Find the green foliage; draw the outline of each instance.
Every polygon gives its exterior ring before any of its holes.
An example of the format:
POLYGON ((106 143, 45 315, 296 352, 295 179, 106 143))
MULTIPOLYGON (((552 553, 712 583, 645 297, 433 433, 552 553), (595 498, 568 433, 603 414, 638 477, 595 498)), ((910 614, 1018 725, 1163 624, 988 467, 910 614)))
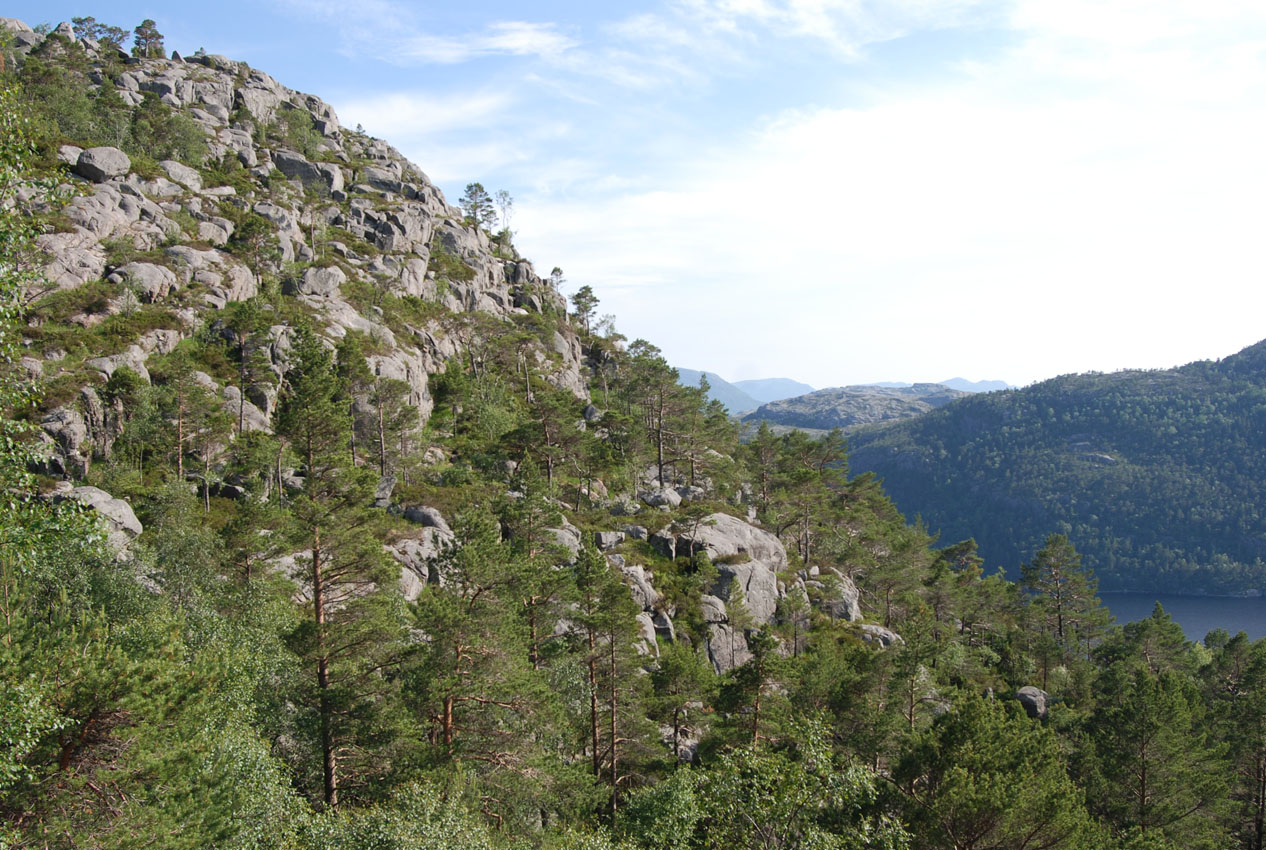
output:
POLYGON ((146 92, 140 105, 132 112, 129 144, 124 147, 129 151, 157 161, 171 159, 196 165, 201 163, 207 154, 206 135, 190 117, 167 106, 152 92, 146 92))
POLYGON ((446 251, 437 240, 432 240, 428 265, 428 272, 434 272, 437 278, 455 281, 468 282, 474 279, 475 271, 458 257, 446 251))
POLYGON ((98 22, 93 16, 71 18, 75 33, 77 37, 98 41, 103 48, 121 51, 128 34, 123 28, 98 22))
POLYGON ((151 19, 145 19, 142 23, 136 26, 133 32, 133 39, 132 56, 142 58, 164 58, 165 52, 163 37, 157 29, 155 21, 151 19))
POLYGON ((1053 529, 1069 538, 1099 578, 1102 589, 1221 594, 1256 592, 1266 581, 1266 536, 1259 507, 1266 499, 1262 419, 1266 414, 1262 343, 1221 361, 1193 363, 1173 370, 1063 376, 1019 390, 972 396, 908 422, 850 433, 853 467, 881 474, 888 492, 905 511, 916 512, 950 539, 974 536, 989 567, 1016 565, 1038 548, 1053 529))
POLYGON ((1082 794, 1068 777, 1055 735, 1026 718, 1016 705, 970 697, 960 700, 954 710, 937 719, 926 732, 906 748, 892 776, 906 803, 906 815, 915 835, 914 846, 930 848, 1010 848, 1028 846, 1056 848, 1102 848, 1104 839, 1083 806, 1082 794))
MULTIPOLYGON (((569 389, 576 330, 549 309, 505 317, 393 294, 389 256, 347 282, 343 297, 397 334, 454 355, 425 385, 436 406, 424 428, 408 401, 416 389, 370 368, 390 342, 350 331, 335 344, 311 325, 310 309, 275 286, 283 273, 275 226, 233 199, 217 210, 236 225, 228 248, 262 277, 264 295, 226 306, 172 352, 148 357, 152 384, 122 367, 105 380, 83 360, 124 348, 148 328, 184 328, 175 311, 199 302, 196 285, 161 305, 121 304, 126 292, 104 280, 34 296, 30 244, 39 228, 70 226, 53 212, 31 217, 31 167, 54 169, 53 143, 113 139, 132 152, 136 174, 157 174, 159 156, 199 157, 183 145, 180 116, 152 98, 135 109, 88 91, 87 77, 121 70, 53 37, 0 95, 0 484, 0 843, 54 847, 431 848, 779 848, 1260 847, 1266 818, 1266 644, 1215 632, 1198 648, 1164 612, 1122 628, 1106 628, 1071 526, 1033 520, 1019 585, 989 574, 973 538, 940 548, 922 522, 908 524, 869 473, 850 478, 844 436, 756 433, 746 447, 705 387, 683 387, 657 347, 639 339, 626 348, 585 287, 576 300, 593 411, 569 389), (96 457, 86 480, 131 503, 145 530, 116 555, 94 515, 36 494, 62 484, 35 477, 37 396, 16 365, 24 350, 65 350, 43 402, 82 412, 96 457), (601 554, 592 534, 633 524, 680 537, 718 512, 742 518, 750 508, 789 552, 773 619, 757 621, 743 577, 766 566, 754 550, 716 558, 631 538, 601 554), (250 430, 196 374, 275 404, 271 433, 250 430), (681 487, 687 503, 628 517, 639 490, 681 487), (1031 683, 1049 691, 1044 719, 1027 718, 1010 694, 1031 683), (412 524, 412 505, 440 508, 454 532, 412 524), (725 596, 724 622, 705 620, 704 594, 725 596), (398 478, 387 511, 374 506, 380 477, 398 478), (16 107, 24 97, 39 114, 25 125, 16 107)), ((1248 405, 1225 431, 1252 431, 1254 356, 1187 373, 1248 405)), ((285 109, 256 139, 314 154, 321 145, 305 112, 285 109)), ((942 441, 930 468, 988 445, 993 398, 982 400, 962 446, 942 441)), ((204 181, 256 194, 261 185, 233 157, 203 165, 204 181)), ((474 280, 474 270, 435 241, 429 260, 439 288, 474 280)), ((1011 438, 1036 420, 1069 441, 1054 396, 1045 411, 1001 423, 1011 438)), ((382 252, 332 227, 349 272, 382 252)), ((124 241, 105 245, 111 265, 167 258, 124 241)), ((304 196, 301 214, 329 214, 331 201, 304 196)), ((977 484, 988 486, 1001 454, 985 454, 977 484)))
POLYGON ((468 223, 488 230, 495 224, 497 217, 496 209, 492 198, 479 182, 467 184, 459 203, 466 217, 468 223))

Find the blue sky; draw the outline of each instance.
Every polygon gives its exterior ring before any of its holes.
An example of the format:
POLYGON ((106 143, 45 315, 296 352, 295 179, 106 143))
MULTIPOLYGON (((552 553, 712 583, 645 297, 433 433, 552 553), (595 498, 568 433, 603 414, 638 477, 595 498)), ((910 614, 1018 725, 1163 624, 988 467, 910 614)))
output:
POLYGON ((590 283, 623 334, 651 339, 677 365, 717 372, 728 379, 786 376, 823 386, 884 380, 1003 379, 1018 385, 1072 371, 1168 366, 1227 355, 1266 336, 1266 4, 1244 0, 894 0, 667 0, 639 3, 262 0, 252 3, 101 3, 93 7, 43 0, 8 4, 6 13, 33 24, 85 14, 128 28, 154 17, 172 50, 226 53, 334 104, 343 122, 387 139, 420 165, 454 201, 470 180, 514 195, 516 242, 542 273, 560 265, 572 287, 590 283))

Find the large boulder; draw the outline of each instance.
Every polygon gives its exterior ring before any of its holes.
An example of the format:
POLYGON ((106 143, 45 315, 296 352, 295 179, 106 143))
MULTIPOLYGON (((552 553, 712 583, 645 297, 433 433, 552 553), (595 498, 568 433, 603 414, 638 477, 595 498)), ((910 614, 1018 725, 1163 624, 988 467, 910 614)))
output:
POLYGON ((124 282, 135 290, 140 299, 148 304, 162 300, 175 288, 177 281, 176 275, 171 269, 150 263, 133 262, 120 267, 111 274, 109 280, 116 283, 124 282))
POLYGON ((276 150, 271 157, 274 164, 287 178, 298 180, 306 185, 313 184, 326 184, 327 180, 326 176, 321 169, 297 152, 285 150, 276 150))
POLYGON ((400 589, 403 596, 410 602, 417 600, 425 584, 443 585, 444 578, 438 566, 438 560, 445 548, 453 539, 452 533, 433 527, 424 527, 419 532, 395 541, 384 548, 401 567, 400 589))
POLYGON ((448 536, 452 536, 452 531, 441 512, 435 508, 423 505, 404 507, 402 516, 408 521, 426 527, 436 528, 448 536))
POLYGON ((862 624, 860 628, 860 633, 863 640, 868 643, 877 644, 881 647, 885 648, 896 645, 904 645, 904 639, 897 633, 885 627, 872 624, 862 624))
POLYGON ((341 285, 347 281, 346 274, 338 266, 324 267, 314 267, 307 269, 298 281, 290 281, 285 288, 291 294, 296 294, 326 297, 337 295, 341 285))
POLYGON ((142 378, 146 383, 150 383, 150 376, 146 366, 147 353, 135 344, 130 346, 126 351, 119 354, 93 358, 85 361, 85 366, 102 373, 107 379, 118 369, 122 367, 129 368, 142 378))
POLYGON ((239 388, 234 386, 225 386, 223 393, 225 404, 225 409, 230 415, 235 426, 240 422, 244 431, 259 431, 265 433, 271 433, 271 424, 268 416, 249 400, 244 400, 239 388))
POLYGON ((112 147, 94 147, 81 152, 74 169, 77 174, 93 182, 99 183, 127 175, 131 166, 130 158, 122 150, 112 147))
POLYGON ((599 549, 604 551, 615 547, 619 545, 624 541, 626 536, 624 532, 616 531, 602 531, 594 533, 595 544, 599 549))
POLYGON ((1029 717, 1036 719, 1043 720, 1048 716, 1048 710, 1049 694, 1045 691, 1034 686, 1024 686, 1019 689, 1015 695, 1022 705, 1029 717))
POLYGON ((647 572, 643 566, 627 563, 623 557, 618 555, 608 555, 606 560, 623 573, 629 585, 632 598, 644 611, 651 612, 660 600, 660 596, 651 583, 651 574, 647 572))
POLYGON ((713 594, 727 601, 733 597, 735 588, 741 588, 746 606, 759 624, 772 622, 780 595, 777 574, 788 567, 787 554, 782 542, 774 535, 727 514, 714 513, 677 536, 676 551, 677 556, 705 551, 719 571, 719 578, 713 589, 713 594))
POLYGON ((201 174, 191 167, 174 160, 161 161, 160 166, 171 180, 181 184, 192 191, 197 192, 203 188, 201 174))
POLYGON ((677 507, 681 504, 681 496, 675 490, 668 488, 655 488, 637 492, 638 498, 651 507, 656 507, 666 510, 677 507))
POLYGON ((57 497, 57 501, 72 500, 92 510, 103 519, 107 532, 107 537, 110 547, 117 552, 123 550, 143 531, 143 527, 130 506, 126 501, 114 497, 106 491, 90 486, 81 486, 57 497))
POLYGON ((856 622, 862 619, 859 589, 851 579, 838 573, 825 577, 821 608, 833 618, 856 622))

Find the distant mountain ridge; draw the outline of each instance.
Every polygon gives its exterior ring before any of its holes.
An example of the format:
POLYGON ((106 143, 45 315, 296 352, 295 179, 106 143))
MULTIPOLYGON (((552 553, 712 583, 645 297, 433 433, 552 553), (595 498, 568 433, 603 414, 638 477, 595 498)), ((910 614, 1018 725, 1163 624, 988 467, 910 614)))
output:
POLYGON ((1002 391, 1011 388, 1005 381, 993 380, 971 381, 961 377, 957 377, 939 382, 943 386, 970 393, 1002 391))
POLYGON ((948 542, 974 535, 988 564, 1005 567, 1010 574, 1053 532, 1066 533, 1101 579, 1101 589, 1245 594, 1266 593, 1266 345, 1263 341, 1223 360, 1195 362, 1176 369, 1066 375, 1020 389, 971 396, 912 420, 858 429, 850 434, 850 469, 876 473, 903 513, 920 516, 948 542))
POLYGON ((807 394, 814 392, 815 388, 807 384, 787 378, 769 378, 767 379, 752 379, 733 382, 734 385, 761 403, 768 403, 807 394))
POLYGON ((850 427, 917 416, 970 394, 938 384, 925 383, 904 387, 861 385, 823 389, 809 394, 762 405, 744 418, 744 422, 756 424, 763 421, 775 425, 818 430, 850 427))
POLYGON ((760 402, 734 384, 726 381, 715 373, 711 372, 677 367, 678 381, 682 386, 698 387, 702 376, 706 376, 709 384, 708 398, 718 400, 726 407, 730 414, 735 416, 759 407, 760 402))

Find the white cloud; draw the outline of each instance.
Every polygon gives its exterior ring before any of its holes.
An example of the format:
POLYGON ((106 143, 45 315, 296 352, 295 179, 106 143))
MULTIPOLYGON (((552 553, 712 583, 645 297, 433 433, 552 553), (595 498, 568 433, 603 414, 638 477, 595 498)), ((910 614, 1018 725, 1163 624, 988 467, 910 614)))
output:
MULTIPOLYGON (((520 205, 521 243, 546 265, 562 264, 572 281, 592 283, 627 333, 654 339, 674 362, 737 378, 782 374, 820 385, 877 379, 940 380, 952 374, 1025 382, 1063 371, 1154 366, 1225 355, 1262 337, 1266 260, 1258 246, 1266 223, 1266 110, 1262 110, 1266 81, 1255 11, 1237 27, 1216 18, 1217 43, 1196 52, 1172 40, 1200 23, 1150 23, 1155 39, 1113 34, 1129 18, 1125 11, 1049 28, 1020 8, 1025 28, 1016 48, 953 79, 889 89, 870 106, 789 112, 727 150, 686 151, 661 184, 672 190, 528 200, 520 205), (1094 49, 1066 33, 1094 31, 1094 49), (745 363, 752 373, 730 374, 726 366, 745 363)), ((752 3, 748 17, 785 13, 788 7, 752 3)))
POLYGON ((560 33, 553 24, 530 23, 519 21, 504 21, 491 24, 482 32, 461 37, 439 36, 425 34, 407 37, 393 50, 398 59, 408 59, 441 64, 455 64, 494 54, 556 58, 577 45, 574 40, 560 33))

